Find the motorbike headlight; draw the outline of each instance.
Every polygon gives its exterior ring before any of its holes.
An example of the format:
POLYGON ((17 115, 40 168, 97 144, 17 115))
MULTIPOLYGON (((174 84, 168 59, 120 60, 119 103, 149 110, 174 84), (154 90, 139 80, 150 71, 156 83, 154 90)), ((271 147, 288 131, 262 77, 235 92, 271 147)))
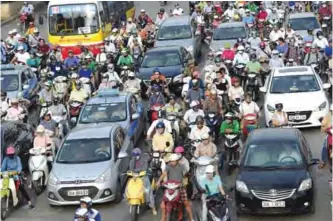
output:
POLYGON ((48 182, 50 185, 56 185, 60 184, 60 180, 55 176, 53 172, 51 172, 49 177, 48 182))
POLYGON ((245 183, 242 181, 237 180, 236 183, 236 190, 238 190, 240 192, 245 193, 249 193, 249 191, 245 183))
POLYGON ((193 53, 193 48, 194 50, 193 46, 188 46, 186 49, 187 51, 191 53, 192 51, 193 53))
POLYGON ((275 112, 275 108, 270 105, 267 105, 267 108, 269 112, 274 113, 275 112))
POLYGON ((102 183, 106 182, 111 179, 111 169, 108 169, 94 181, 97 183, 102 183))
POLYGON ((179 75, 178 75, 173 78, 173 82, 175 83, 182 82, 183 75, 181 74, 179 75))
POLYGON ((303 191, 308 190, 312 188, 312 179, 310 178, 303 180, 298 189, 298 191, 303 191))
POLYGON ((321 111, 325 109, 327 104, 326 101, 324 102, 320 105, 319 106, 315 111, 321 111))

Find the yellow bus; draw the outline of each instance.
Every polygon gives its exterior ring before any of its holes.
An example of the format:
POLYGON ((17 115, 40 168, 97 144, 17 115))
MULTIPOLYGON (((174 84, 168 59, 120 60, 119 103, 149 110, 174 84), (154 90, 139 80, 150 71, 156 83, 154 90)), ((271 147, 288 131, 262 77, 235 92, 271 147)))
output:
POLYGON ((126 20, 128 18, 135 18, 135 10, 134 1, 121 1, 117 2, 111 1, 74 0, 73 0, 68 0, 64 1, 50 1, 48 7, 47 16, 48 40, 51 45, 60 45, 64 57, 68 57, 68 51, 71 50, 76 54, 81 54, 80 46, 86 46, 95 55, 99 53, 100 46, 102 45, 105 38, 110 35, 112 26, 126 20))

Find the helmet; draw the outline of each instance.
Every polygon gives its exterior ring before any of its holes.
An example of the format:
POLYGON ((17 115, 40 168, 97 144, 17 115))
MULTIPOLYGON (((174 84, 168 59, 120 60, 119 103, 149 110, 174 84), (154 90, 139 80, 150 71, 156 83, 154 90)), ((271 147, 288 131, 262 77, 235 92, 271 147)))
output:
POLYGON ((228 119, 232 119, 234 117, 232 113, 230 112, 229 112, 224 116, 228 119))
POLYGON ((165 114, 165 111, 163 110, 159 110, 158 113, 158 118, 164 118, 165 114))
POLYGON ((141 9, 141 12, 146 12, 145 9, 141 9))
POLYGON ((13 98, 12 100, 11 98, 11 104, 15 104, 19 103, 19 100, 17 98, 13 98))
POLYGON ((37 129, 36 127, 36 132, 39 133, 44 133, 45 131, 45 127, 42 125, 38 125, 37 129))
POLYGON ((165 11, 164 7, 163 9, 162 7, 160 10, 161 13, 164 13, 165 11))
POLYGON ((231 47, 230 43, 226 42, 228 43, 225 43, 224 47, 226 48, 224 49, 230 49, 231 47))
POLYGON ((170 154, 169 159, 169 161, 177 161, 181 158, 180 157, 178 154, 172 153, 174 154, 170 154))
POLYGON ((153 69, 153 73, 158 72, 160 73, 160 71, 158 67, 157 67, 153 69))
POLYGON ((251 54, 250 57, 250 59, 256 59, 256 54, 251 54))
POLYGON ((87 204, 88 207, 92 206, 92 199, 91 198, 86 196, 87 197, 84 197, 80 199, 80 203, 84 203, 87 204))
POLYGON ((240 81, 239 80, 237 77, 233 77, 231 80, 231 83, 234 84, 235 84, 236 81, 240 81))
POLYGON ((317 48, 316 45, 312 44, 311 47, 311 49, 316 49, 317 48))
POLYGON ((323 32, 322 31, 318 31, 317 34, 317 38, 319 36, 323 36, 323 32))
POLYGON ((277 110, 279 106, 280 107, 283 108, 283 104, 279 102, 280 103, 276 103, 275 106, 275 107, 277 110))
POLYGON ((75 82, 75 86, 78 87, 78 86, 81 87, 82 86, 82 82, 80 80, 76 80, 75 82))
POLYGON ((39 32, 38 28, 34 28, 33 33, 39 33, 39 32))
POLYGON ((180 153, 181 154, 185 152, 184 147, 180 146, 179 146, 175 148, 174 152, 176 153, 180 153))
POLYGON ((132 155, 133 157, 137 157, 141 155, 142 153, 141 149, 139 148, 134 148, 132 151, 132 155))
POLYGON ((238 38, 237 41, 237 43, 243 43, 243 39, 242 38, 238 38))
POLYGON ((172 94, 169 96, 169 100, 175 100, 176 96, 172 94))
POLYGON ((241 45, 237 47, 237 51, 244 51, 245 50, 244 46, 241 45))
POLYGON ((43 84, 47 87, 51 87, 52 85, 52 81, 47 81, 43 84))
POLYGON ((259 46, 262 48, 265 48, 266 47, 265 42, 260 42, 259 46))
POLYGON ((201 137, 202 140, 206 140, 209 139, 209 133, 206 132, 202 134, 201 137))
POLYGON ((9 146, 6 150, 6 154, 9 155, 14 155, 16 151, 14 147, 13 146, 9 146))
POLYGON ((208 173, 214 173, 215 169, 213 165, 208 165, 206 168, 205 172, 208 173))
POLYGON ((88 218, 88 209, 86 208, 79 208, 75 213, 76 217, 79 218, 88 218))
POLYGON ((128 73, 128 77, 135 77, 135 73, 131 71, 131 72, 128 73))
POLYGON ((216 95, 217 94, 217 90, 213 89, 210 91, 210 95, 216 95))
POLYGON ((200 115, 199 114, 196 118, 195 122, 197 123, 202 122, 203 124, 204 120, 203 116, 200 115))
POLYGON ((272 53, 274 55, 278 55, 280 53, 276 50, 273 50, 272 53))
POLYGON ((158 122, 156 126, 157 129, 161 128, 165 129, 165 124, 162 122, 158 122))
POLYGON ((7 96, 7 92, 5 91, 1 91, 1 96, 5 96, 6 97, 7 96))
POLYGON ((190 108, 193 108, 199 105, 199 102, 197 101, 192 101, 190 104, 190 108))

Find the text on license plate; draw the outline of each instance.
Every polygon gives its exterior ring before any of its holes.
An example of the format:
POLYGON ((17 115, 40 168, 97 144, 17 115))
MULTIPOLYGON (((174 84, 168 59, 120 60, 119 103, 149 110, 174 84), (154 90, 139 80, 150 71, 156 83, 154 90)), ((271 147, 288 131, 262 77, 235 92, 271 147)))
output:
POLYGON ((79 190, 71 190, 67 192, 68 196, 85 196, 89 195, 89 191, 86 189, 83 189, 79 190))
POLYGON ((306 115, 290 115, 289 118, 290 121, 295 120, 306 120, 306 115))
POLYGON ((285 207, 285 201, 277 201, 273 202, 269 201, 262 201, 262 207, 264 208, 279 207, 285 207))

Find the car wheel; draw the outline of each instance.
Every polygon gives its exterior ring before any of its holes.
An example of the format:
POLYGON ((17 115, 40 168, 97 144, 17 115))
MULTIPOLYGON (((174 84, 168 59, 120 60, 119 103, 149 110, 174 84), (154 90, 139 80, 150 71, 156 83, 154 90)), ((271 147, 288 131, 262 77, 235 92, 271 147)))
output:
POLYGON ((241 216, 243 213, 238 206, 236 209, 237 216, 240 217, 241 217, 241 216))
POLYGON ((315 214, 315 205, 313 201, 309 209, 308 213, 311 214, 315 214))
POLYGON ((116 191, 115 195, 116 194, 115 198, 114 203, 119 204, 122 200, 122 191, 120 179, 119 181, 118 179, 116 191))

